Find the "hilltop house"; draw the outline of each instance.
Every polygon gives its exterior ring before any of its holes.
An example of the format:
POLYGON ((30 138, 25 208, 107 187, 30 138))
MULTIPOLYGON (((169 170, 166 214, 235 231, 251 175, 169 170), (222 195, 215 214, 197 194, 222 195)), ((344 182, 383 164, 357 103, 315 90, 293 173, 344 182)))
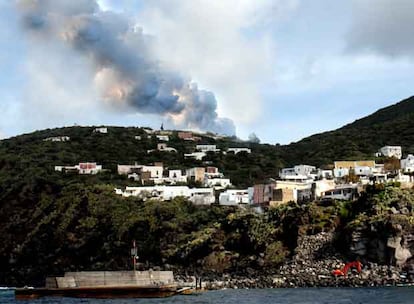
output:
POLYGON ((155 151, 170 152, 176 152, 178 151, 174 148, 170 147, 168 147, 166 143, 159 143, 157 144, 157 148, 156 150, 152 149, 153 150, 148 150, 147 153, 151 153, 155 151))
POLYGON ((97 127, 99 128, 95 128, 93 132, 95 133, 99 133, 106 134, 108 133, 108 129, 105 127, 97 127))
POLYGON ((149 172, 150 174, 150 178, 162 178, 163 174, 163 169, 164 169, 162 164, 158 164, 153 166, 140 165, 137 164, 133 165, 119 165, 117 166, 118 170, 118 174, 123 175, 127 175, 132 173, 143 172, 149 172))
POLYGON ((156 138, 161 141, 169 141, 169 136, 167 135, 156 135, 156 138))
POLYGON ((188 141, 199 141, 203 138, 194 136, 192 132, 188 131, 189 132, 182 131, 180 132, 178 132, 178 137, 181 139, 188 141))
POLYGON ((203 145, 196 145, 196 150, 207 153, 208 152, 220 152, 220 149, 217 149, 216 145, 212 145, 207 144, 203 145))
POLYGON ((310 179, 314 179, 317 175, 316 167, 307 165, 297 165, 292 168, 284 168, 280 171, 279 176, 281 179, 288 180, 305 181, 310 179))
POLYGON ((68 136, 57 136, 55 137, 49 137, 42 140, 44 141, 59 142, 63 142, 70 141, 70 137, 68 136))
POLYGON ((241 152, 245 152, 249 154, 251 153, 251 149, 247 148, 228 148, 227 151, 227 153, 231 152, 232 153, 237 154, 241 152))
POLYGON ((72 166, 55 166, 55 171, 64 172, 77 171, 79 175, 80 174, 88 174, 93 175, 98 173, 102 171, 102 165, 97 165, 97 164, 93 162, 93 163, 88 162, 86 163, 79 163, 78 165, 72 166))
POLYGON ((192 152, 194 153, 184 154, 184 158, 187 159, 192 158, 196 160, 202 160, 207 154, 204 152, 192 152))
POLYGON ((394 157, 398 159, 401 159, 402 155, 402 150, 401 146, 385 146, 381 148, 377 154, 378 155, 382 155, 386 157, 394 157))

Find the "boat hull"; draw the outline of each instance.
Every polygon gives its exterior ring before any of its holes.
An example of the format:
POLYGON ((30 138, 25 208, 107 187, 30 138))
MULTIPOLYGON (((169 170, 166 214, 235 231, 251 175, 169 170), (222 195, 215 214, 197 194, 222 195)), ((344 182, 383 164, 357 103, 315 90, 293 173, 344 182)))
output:
POLYGON ((104 286, 100 287, 85 287, 63 288, 17 288, 15 291, 15 297, 18 299, 30 299, 48 296, 59 297, 88 298, 156 298, 169 297, 177 294, 177 288, 174 286, 104 286))

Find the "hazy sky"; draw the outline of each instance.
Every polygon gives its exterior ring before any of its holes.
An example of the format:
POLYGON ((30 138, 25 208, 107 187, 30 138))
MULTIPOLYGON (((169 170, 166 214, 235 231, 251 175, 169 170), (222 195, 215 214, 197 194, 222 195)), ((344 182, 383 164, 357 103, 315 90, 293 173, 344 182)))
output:
POLYGON ((251 0, 99 0, 0 0, 0 138, 40 129, 76 124, 87 125, 94 124, 159 127, 162 122, 169 128, 175 127, 231 131, 235 127, 238 137, 245 138, 254 131, 264 143, 288 143, 312 134, 336 128, 414 94, 414 0, 251 0))

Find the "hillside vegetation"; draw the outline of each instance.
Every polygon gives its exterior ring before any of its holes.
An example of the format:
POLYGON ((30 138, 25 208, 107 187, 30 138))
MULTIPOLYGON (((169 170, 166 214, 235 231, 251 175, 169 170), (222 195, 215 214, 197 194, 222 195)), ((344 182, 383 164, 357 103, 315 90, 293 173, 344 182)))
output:
MULTIPOLYGON (((114 188, 134 184, 125 177, 116 174, 116 164, 145 164, 162 161, 165 167, 172 169, 207 165, 201 161, 183 159, 183 154, 194 151, 195 143, 180 140, 175 131, 167 145, 177 149, 178 153, 155 152, 147 154, 147 150, 156 148, 157 141, 154 136, 149 140, 143 128, 108 127, 109 134, 93 133, 93 127, 70 127, 39 131, 0 141, 0 245, 0 285, 41 284, 46 274, 58 274, 70 270, 83 270, 124 269, 129 267, 129 248, 132 240, 137 239, 140 261, 147 266, 158 265, 180 270, 222 273, 222 272, 271 271, 291 255, 295 248, 298 235, 309 234, 338 229, 338 233, 363 225, 367 226, 371 223, 364 215, 374 214, 379 227, 387 227, 387 222, 402 221, 410 230, 413 222, 412 191, 404 192, 408 213, 390 218, 388 214, 395 201, 383 205, 384 192, 388 200, 393 190, 377 189, 357 203, 335 202, 331 205, 321 205, 315 202, 304 206, 290 204, 263 214, 237 208, 209 207, 196 207, 181 198, 168 202, 149 201, 144 203, 136 198, 125 198, 115 195, 114 188), (72 165, 86 161, 96 161, 109 171, 93 176, 81 176, 53 171, 55 165, 72 165), (45 142, 45 138, 64 135, 71 137, 70 142, 45 142), (136 135, 142 135, 142 140, 135 140, 136 135)), ((327 165, 336 159, 362 158, 370 156, 383 144, 401 144, 405 152, 414 151, 413 118, 414 99, 411 98, 335 131, 313 136, 288 146, 279 146, 242 142, 234 138, 215 139, 210 136, 203 136, 202 143, 214 143, 221 149, 240 146, 252 148, 252 154, 209 154, 204 161, 219 168, 238 187, 246 187, 275 176, 283 166, 302 163, 327 165)), ((381 228, 383 238, 387 237, 387 228, 381 228)))
POLYGON ((367 158, 372 159, 375 152, 384 145, 397 145, 402 146, 404 154, 410 153, 414 153, 414 97, 410 97, 394 105, 381 109, 374 113, 336 130, 314 135, 303 139, 295 143, 281 147, 280 153, 287 164, 308 163, 314 165, 321 166, 329 164, 336 160, 351 160, 367 158))

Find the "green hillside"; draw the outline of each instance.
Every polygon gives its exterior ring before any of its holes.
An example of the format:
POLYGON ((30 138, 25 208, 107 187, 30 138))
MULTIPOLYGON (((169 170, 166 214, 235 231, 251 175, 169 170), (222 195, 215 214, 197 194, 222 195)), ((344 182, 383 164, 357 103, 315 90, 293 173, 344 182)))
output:
POLYGON ((348 160, 367 158, 372 159, 375 152, 384 145, 398 145, 402 146, 404 155, 408 153, 414 153, 414 97, 410 97, 394 105, 381 109, 374 113, 336 130, 314 135, 303 139, 295 143, 281 147, 281 154, 287 164, 307 163, 315 165, 325 165, 331 163, 336 160, 348 160))
MULTIPOLYGON (((249 143, 233 138, 215 139, 213 135, 204 134, 200 143, 211 143, 223 150, 229 147, 250 147, 252 154, 210 154, 202 161, 184 159, 183 154, 193 151, 196 143, 179 139, 175 130, 172 134, 168 145, 177 149, 178 153, 155 152, 146 153, 157 146, 156 136, 149 137, 143 128, 108 127, 108 134, 93 133, 94 127, 72 127, 42 130, 0 141, 0 245, 0 284, 40 284, 46 274, 58 274, 70 270, 126 269, 129 264, 128 250, 132 239, 137 239, 141 261, 147 265, 171 265, 178 268, 218 272, 229 271, 241 272, 257 270, 262 273, 278 265, 293 252, 299 234, 315 233, 340 227, 371 210, 371 205, 361 201, 362 208, 343 202, 330 206, 323 206, 313 203, 306 206, 290 205, 264 215, 236 208, 196 207, 180 198, 168 203, 153 201, 143 203, 137 198, 125 198, 115 195, 114 188, 134 184, 125 177, 116 174, 116 164, 147 164, 162 161, 166 168, 175 169, 209 165, 216 166, 238 187, 243 188, 276 176, 282 166, 302 163, 326 165, 336 159, 369 158, 382 144, 402 145, 405 153, 414 151, 414 97, 395 105, 384 109, 335 131, 319 134, 287 146, 249 143), (54 171, 54 165, 72 165, 87 161, 95 161, 109 171, 93 176, 82 176, 54 171), (50 142, 43 139, 53 136, 70 136, 69 142, 50 142), (142 136, 142 140, 135 140, 136 135, 142 136)), ((381 206, 383 214, 388 215, 388 206, 381 206)), ((382 226, 384 217, 378 217, 382 226)))

